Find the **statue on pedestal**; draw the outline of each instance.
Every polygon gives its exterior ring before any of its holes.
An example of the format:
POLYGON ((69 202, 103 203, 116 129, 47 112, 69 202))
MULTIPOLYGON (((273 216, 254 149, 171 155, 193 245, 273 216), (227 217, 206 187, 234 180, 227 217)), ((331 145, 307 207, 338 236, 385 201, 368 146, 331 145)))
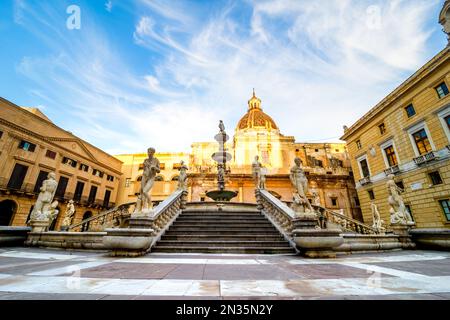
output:
POLYGON ((381 218, 377 205, 373 201, 370 203, 373 219, 373 223, 372 228, 376 229, 377 231, 381 233, 385 231, 385 229, 383 226, 384 222, 381 218))
POLYGON ((55 211, 53 211, 56 207, 52 209, 52 205, 53 199, 55 195, 58 184, 56 180, 56 175, 51 171, 48 175, 47 180, 43 181, 39 194, 34 206, 33 210, 31 214, 31 220, 46 221, 50 220, 50 215, 55 211))
POLYGON ((180 171, 178 183, 178 190, 187 190, 187 173, 188 167, 185 165, 184 161, 181 161, 181 165, 179 171, 180 171))
POLYGON ((298 156, 295 160, 295 165, 291 168, 290 173, 290 179, 295 191, 294 194, 294 207, 298 209, 302 206, 305 208, 302 212, 311 212, 311 213, 315 212, 310 203, 306 195, 308 191, 308 181, 304 172, 302 168, 302 161, 298 156))
POLYGON ((313 192, 313 204, 316 206, 321 206, 321 202, 320 197, 318 192, 313 192))
POLYGON ((153 207, 151 199, 150 193, 155 181, 156 176, 160 171, 160 163, 158 159, 154 157, 155 152, 155 148, 149 148, 147 152, 148 152, 148 157, 143 164, 144 168, 144 172, 142 177, 140 193, 136 204, 136 208, 134 213, 138 215, 141 214, 145 214, 151 211, 153 207))
POLYGON ((255 156, 255 160, 252 164, 252 172, 253 178, 255 182, 255 188, 258 189, 265 189, 265 175, 263 171, 263 167, 261 163, 259 161, 259 156, 255 156))
POLYGON ((391 225, 397 225, 395 224, 406 225, 413 225, 414 223, 409 212, 408 211, 405 205, 401 193, 405 191, 398 187, 394 180, 395 176, 392 174, 388 176, 387 186, 389 195, 388 202, 390 206, 391 221, 391 225))
POLYGON ((70 200, 67 206, 64 219, 62 223, 61 229, 67 229, 72 223, 75 212, 74 200, 70 200))

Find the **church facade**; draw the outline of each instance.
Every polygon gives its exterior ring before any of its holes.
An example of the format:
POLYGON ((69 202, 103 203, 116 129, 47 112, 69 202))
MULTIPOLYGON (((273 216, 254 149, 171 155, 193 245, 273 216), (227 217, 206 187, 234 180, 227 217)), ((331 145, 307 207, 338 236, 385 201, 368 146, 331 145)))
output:
MULTIPOLYGON (((237 197, 231 201, 245 203, 255 203, 255 186, 252 176, 252 163, 257 155, 265 170, 267 177, 266 188, 274 195, 288 204, 292 202, 293 192, 289 177, 289 172, 297 156, 301 159, 310 184, 311 198, 314 193, 318 194, 322 206, 335 211, 342 210, 347 216, 360 220, 362 218, 348 154, 344 143, 306 143, 296 142, 294 137, 283 135, 275 121, 263 111, 261 100, 253 93, 246 112, 236 126, 233 137, 224 145, 233 159, 227 164, 226 188, 238 193, 237 197)), ((175 190, 181 161, 185 162, 189 166, 188 201, 193 202, 213 201, 206 196, 207 192, 217 189, 217 167, 211 156, 218 148, 218 142, 194 142, 190 153, 157 153, 156 157, 161 161, 161 172, 152 191, 152 200, 156 203, 162 201, 175 190)), ((134 202, 139 191, 141 177, 143 172, 142 164, 146 157, 146 153, 136 154, 116 155, 123 163, 117 203, 125 203, 134 202)))

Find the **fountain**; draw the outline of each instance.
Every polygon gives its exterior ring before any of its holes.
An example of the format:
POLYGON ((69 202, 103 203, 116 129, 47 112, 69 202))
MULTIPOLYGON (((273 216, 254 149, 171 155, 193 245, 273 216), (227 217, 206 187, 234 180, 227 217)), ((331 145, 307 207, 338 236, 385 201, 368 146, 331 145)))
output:
POLYGON ((218 177, 218 190, 211 191, 206 193, 209 198, 217 202, 230 202, 230 200, 237 196, 237 192, 228 190, 225 190, 225 180, 226 166, 226 162, 229 162, 232 158, 231 154, 226 151, 225 147, 225 143, 229 140, 229 136, 226 134, 224 125, 221 119, 219 125, 220 132, 215 136, 215 140, 219 143, 219 151, 214 153, 211 158, 217 163, 218 177))

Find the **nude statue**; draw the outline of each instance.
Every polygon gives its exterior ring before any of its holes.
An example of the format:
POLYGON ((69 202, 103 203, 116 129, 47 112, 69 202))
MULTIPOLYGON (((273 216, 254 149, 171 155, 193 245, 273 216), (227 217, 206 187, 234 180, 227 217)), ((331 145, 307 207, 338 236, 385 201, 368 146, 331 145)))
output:
POLYGON ((263 169, 262 165, 259 161, 259 156, 255 156, 255 160, 252 164, 252 173, 254 180, 256 189, 264 189, 265 187, 265 176, 262 169, 263 169))
POLYGON ((413 220, 404 203, 401 193, 405 191, 398 187, 394 180, 395 176, 392 174, 388 176, 387 186, 389 195, 388 202, 391 208, 390 207, 391 220, 391 224, 413 224, 413 220))
POLYGON ((65 212, 65 216, 62 224, 62 228, 66 228, 70 226, 72 223, 75 212, 74 200, 70 200, 68 204, 65 212))
POLYGON ((304 201, 308 209, 312 212, 314 212, 314 211, 306 195, 308 191, 308 181, 302 167, 302 161, 299 157, 295 158, 295 165, 291 168, 290 173, 290 179, 295 191, 304 201))
POLYGON ((185 165, 184 161, 181 161, 181 165, 179 171, 180 171, 178 183, 178 190, 187 190, 187 173, 188 167, 185 165))
POLYGON ((51 208, 52 202, 55 195, 58 184, 56 180, 56 176, 54 172, 49 172, 47 180, 43 181, 42 185, 40 189, 40 192, 34 206, 31 216, 31 220, 48 220, 49 218, 48 214, 51 208))
POLYGON ((373 218, 373 223, 372 228, 376 229, 377 231, 381 232, 385 230, 383 226, 383 220, 381 220, 381 216, 379 212, 378 207, 373 200, 370 204, 373 218))
POLYGON ((156 175, 160 172, 160 164, 158 159, 154 157, 155 152, 155 148, 149 148, 147 152, 149 157, 144 161, 144 172, 142 177, 140 193, 136 206, 135 213, 139 213, 153 209, 150 192, 154 184, 156 175))

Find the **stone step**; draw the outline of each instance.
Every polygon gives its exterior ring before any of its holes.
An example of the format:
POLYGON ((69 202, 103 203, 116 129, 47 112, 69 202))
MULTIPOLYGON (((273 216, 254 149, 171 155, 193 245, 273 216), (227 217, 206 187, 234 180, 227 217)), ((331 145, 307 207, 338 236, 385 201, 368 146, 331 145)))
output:
POLYGON ((174 235, 171 233, 166 234, 168 235, 163 235, 161 240, 168 240, 191 241, 226 241, 230 240, 245 241, 276 241, 280 240, 285 241, 284 236, 283 238, 280 234, 276 234, 272 236, 263 234, 247 235, 242 235, 236 236, 235 234, 231 235, 200 234, 190 235, 174 235))
POLYGON ((183 213, 189 214, 190 213, 196 213, 219 214, 227 213, 234 214, 251 214, 260 213, 260 210, 259 210, 255 208, 250 209, 230 210, 226 210, 226 209, 219 211, 216 209, 212 210, 208 210, 194 209, 196 208, 190 209, 183 209, 183 213))
POLYGON ((197 227, 195 226, 201 227, 208 226, 213 227, 217 226, 230 227, 246 227, 250 228, 255 227, 274 227, 269 221, 262 221, 252 222, 243 220, 243 221, 218 220, 214 221, 190 221, 176 220, 173 225, 178 227, 182 226, 187 227, 197 227))
POLYGON ((176 246, 168 247, 159 247, 157 244, 152 250, 152 252, 167 253, 224 253, 247 254, 295 254, 295 250, 293 248, 283 247, 284 248, 278 247, 206 247, 180 247, 176 246))
POLYGON ((261 213, 249 214, 238 214, 232 213, 228 214, 222 213, 224 214, 212 213, 207 213, 203 214, 195 213, 187 214, 189 213, 183 213, 179 216, 182 217, 187 217, 196 218, 200 217, 209 218, 250 218, 248 219, 255 218, 259 218, 264 217, 261 213))
POLYGON ((223 236, 239 236, 237 237, 255 235, 261 236, 259 235, 272 236, 280 236, 280 233, 276 230, 262 230, 264 231, 256 230, 226 230, 222 231, 214 230, 207 230, 203 229, 201 230, 195 229, 190 231, 182 230, 174 230, 170 229, 170 230, 166 232, 166 235, 175 236, 184 236, 184 235, 188 236, 202 234, 202 235, 223 236))
POLYGON ((213 231, 220 232, 250 232, 248 231, 261 232, 271 231, 278 232, 273 226, 261 227, 260 226, 251 228, 247 226, 228 226, 230 227, 219 225, 215 225, 195 226, 197 225, 191 226, 178 226, 174 225, 170 227, 169 231, 174 231, 187 232, 192 231, 201 232, 208 231, 215 232, 213 231))
POLYGON ((231 221, 236 222, 247 221, 252 222, 252 221, 256 222, 263 221, 269 221, 264 217, 263 216, 257 217, 205 217, 201 216, 195 217, 189 217, 179 216, 176 221, 200 221, 211 222, 213 223, 217 221, 231 221))
POLYGON ((204 241, 186 241, 174 240, 176 241, 168 240, 160 240, 157 245, 160 247, 170 247, 174 246, 183 247, 221 247, 225 248, 230 247, 279 247, 281 248, 290 247, 289 243, 281 240, 277 241, 241 241, 237 240, 219 241, 204 241))

